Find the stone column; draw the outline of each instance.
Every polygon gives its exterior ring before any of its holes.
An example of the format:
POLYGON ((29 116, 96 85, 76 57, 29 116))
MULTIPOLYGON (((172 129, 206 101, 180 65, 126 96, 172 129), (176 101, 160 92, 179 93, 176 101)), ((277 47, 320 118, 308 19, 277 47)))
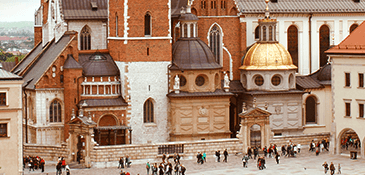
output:
POLYGON ((85 167, 90 168, 91 166, 91 159, 90 154, 93 148, 93 146, 91 140, 91 136, 93 132, 93 128, 88 128, 90 127, 86 128, 87 132, 85 136, 85 157, 84 155, 85 161, 85 167))

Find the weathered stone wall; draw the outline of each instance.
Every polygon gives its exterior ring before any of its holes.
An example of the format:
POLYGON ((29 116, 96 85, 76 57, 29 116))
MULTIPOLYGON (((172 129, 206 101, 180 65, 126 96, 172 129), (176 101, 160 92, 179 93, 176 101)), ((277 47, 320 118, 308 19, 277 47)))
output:
POLYGON ((291 140, 293 144, 309 145, 309 144, 313 139, 317 144, 317 142, 322 140, 324 138, 328 138, 326 139, 330 140, 330 134, 328 131, 327 133, 309 134, 302 135, 296 136, 274 136, 274 137, 270 139, 270 143, 275 144, 279 147, 280 147, 283 145, 287 145, 289 142, 291 140))
POLYGON ((64 157, 67 161, 68 155, 68 149, 66 145, 59 146, 41 145, 28 144, 24 144, 23 149, 24 152, 23 153, 24 156, 38 156, 42 158, 47 161, 57 161, 58 159, 58 157, 64 157))
POLYGON ((106 146, 95 146, 91 154, 91 160, 95 165, 99 162, 109 162, 118 161, 121 157, 125 157, 128 155, 132 160, 141 159, 153 159, 162 156, 158 154, 158 147, 161 145, 171 145, 184 144, 184 153, 179 155, 186 157, 194 156, 199 152, 204 152, 210 156, 215 154, 215 151, 220 150, 222 153, 226 148, 231 155, 242 152, 241 145, 238 139, 222 139, 220 140, 203 140, 199 141, 179 142, 172 142, 156 144, 130 145, 106 146))

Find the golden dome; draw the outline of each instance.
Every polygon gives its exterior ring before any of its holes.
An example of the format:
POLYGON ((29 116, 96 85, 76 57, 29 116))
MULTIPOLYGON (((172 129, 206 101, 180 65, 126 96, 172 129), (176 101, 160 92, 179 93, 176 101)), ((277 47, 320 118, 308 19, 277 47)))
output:
POLYGON ((286 70, 297 69, 297 67, 293 64, 292 59, 290 53, 286 50, 284 46, 277 42, 268 42, 266 43, 255 43, 249 50, 245 56, 243 63, 243 65, 238 69, 245 70, 286 70))

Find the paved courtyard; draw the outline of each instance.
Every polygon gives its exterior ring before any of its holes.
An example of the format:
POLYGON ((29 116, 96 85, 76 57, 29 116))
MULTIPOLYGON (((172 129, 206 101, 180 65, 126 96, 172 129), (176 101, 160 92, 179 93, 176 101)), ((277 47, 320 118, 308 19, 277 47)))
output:
MULTIPOLYGON (((306 148, 295 158, 281 157, 280 164, 276 164, 275 158, 266 158, 266 169, 260 171, 256 166, 256 161, 252 160, 249 160, 248 168, 243 168, 241 161, 242 155, 229 155, 228 159, 228 163, 216 162, 214 157, 208 155, 207 161, 204 165, 197 164, 195 158, 184 158, 181 162, 187 168, 186 175, 243 175, 241 174, 254 175, 259 174, 290 175, 294 174, 309 175, 324 174, 324 168, 321 166, 325 160, 329 165, 332 161, 336 166, 336 175, 337 173, 337 166, 340 162, 342 169, 341 167, 342 174, 355 175, 365 175, 365 160, 361 159, 351 160, 348 154, 338 155, 332 155, 327 152, 322 153, 316 157, 314 152, 309 152, 306 148)), ((121 170, 114 167, 109 167, 105 168, 77 169, 71 169, 71 175, 118 175, 121 170)), ((135 163, 130 168, 126 168, 123 170, 130 172, 131 175, 138 175, 136 174, 144 175, 146 174, 145 161, 141 160, 142 161, 134 161, 135 163)), ((55 175, 55 166, 48 165, 46 168, 45 173, 40 173, 40 169, 30 173, 28 169, 26 169, 24 174, 37 175, 46 174, 51 175, 55 175)), ((153 162, 160 162, 160 160, 156 160, 153 162)))

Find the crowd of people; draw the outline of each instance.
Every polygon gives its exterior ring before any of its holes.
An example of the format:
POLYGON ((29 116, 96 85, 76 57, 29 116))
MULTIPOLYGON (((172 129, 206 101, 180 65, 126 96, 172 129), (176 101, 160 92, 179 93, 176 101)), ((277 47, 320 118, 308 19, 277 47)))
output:
MULTIPOLYGON (((328 162, 325 162, 321 165, 324 167, 324 171, 326 175, 329 169, 330 170, 330 174, 332 175, 335 174, 335 169, 336 171, 335 165, 334 165, 332 161, 330 165, 330 166, 326 163, 328 162)), ((341 166, 342 165, 338 164, 338 170, 337 168, 338 174, 341 174, 341 166)))
POLYGON ((123 167, 129 168, 130 168, 130 167, 132 163, 132 162, 129 156, 127 155, 125 159, 123 158, 125 157, 121 157, 119 160, 118 168, 121 168, 122 169, 120 173, 122 175, 130 175, 130 173, 129 172, 125 172, 123 169, 125 168, 123 167))
POLYGON ((23 157, 23 169, 29 168, 29 173, 32 169, 33 171, 37 170, 41 170, 41 172, 44 172, 45 162, 45 160, 38 156, 29 156, 31 155, 23 157))
MULTIPOLYGON (((186 167, 180 163, 180 159, 181 159, 180 155, 175 153, 174 155, 166 156, 164 153, 162 156, 162 162, 158 163, 149 164, 151 163, 147 162, 146 165, 147 175, 149 175, 151 169, 151 174, 154 175, 173 175, 171 174, 178 175, 185 175, 186 169, 186 167), (170 161, 170 159, 173 159, 174 163, 174 166, 170 161)), ((204 161, 203 156, 202 154, 201 157, 199 161, 204 161)), ((202 162, 197 162, 200 163, 202 162)))
POLYGON ((357 138, 352 138, 352 136, 350 135, 346 137, 341 140, 341 145, 343 149, 344 147, 347 151, 349 147, 352 148, 350 147, 357 149, 361 147, 361 143, 359 139, 357 138))
POLYGON ((323 150, 329 151, 329 142, 327 138, 323 138, 322 140, 317 142, 316 144, 313 139, 309 145, 310 149, 309 147, 309 151, 315 152, 313 151, 315 151, 317 156, 320 154, 318 153, 325 151, 323 150))

